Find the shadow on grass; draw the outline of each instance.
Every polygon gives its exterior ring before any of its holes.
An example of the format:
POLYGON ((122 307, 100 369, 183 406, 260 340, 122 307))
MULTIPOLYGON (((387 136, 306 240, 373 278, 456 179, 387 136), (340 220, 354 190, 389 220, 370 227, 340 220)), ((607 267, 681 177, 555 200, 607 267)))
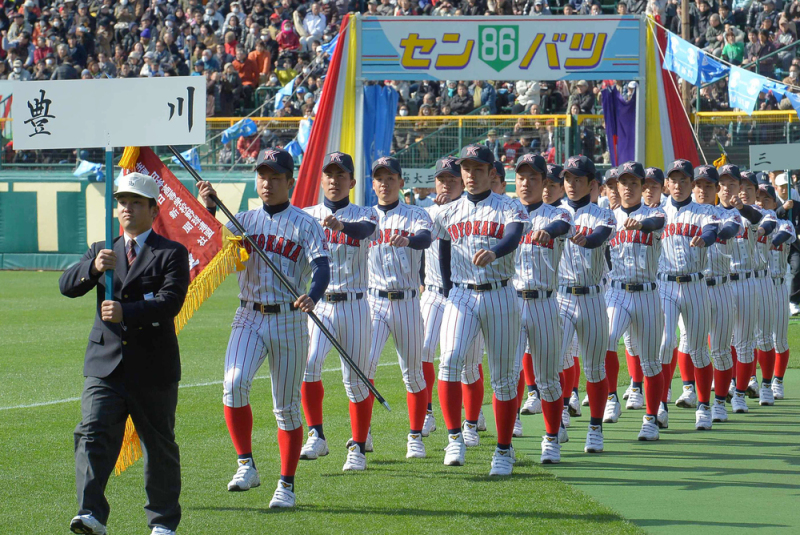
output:
POLYGON ((791 526, 780 524, 756 523, 746 523, 724 522, 681 520, 657 519, 637 519, 630 522, 641 527, 647 527, 651 526, 656 527, 672 526, 681 527, 699 526, 706 527, 735 528, 742 528, 751 529, 766 528, 770 529, 779 528, 786 528, 791 526))

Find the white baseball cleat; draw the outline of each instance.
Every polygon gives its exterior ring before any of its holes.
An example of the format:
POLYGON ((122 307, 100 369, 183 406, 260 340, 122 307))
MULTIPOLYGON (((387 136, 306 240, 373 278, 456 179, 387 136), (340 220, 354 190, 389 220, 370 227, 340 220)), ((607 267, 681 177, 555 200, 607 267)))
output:
POLYGON ((773 394, 773 398, 776 400, 784 400, 784 393, 783 380, 776 377, 774 377, 772 381, 771 386, 773 394))
POLYGON ((106 527, 92 515, 77 515, 70 521, 70 529, 73 533, 89 535, 107 535, 106 527))
POLYGON ((663 403, 659 403, 659 408, 656 419, 657 426, 661 429, 668 429, 669 413, 665 408, 663 403))
POLYGON ((483 432, 487 431, 486 420, 482 408, 479 413, 479 416, 477 422, 477 431, 479 432, 483 432))
POLYGON ((732 403, 732 399, 735 393, 736 389, 736 384, 735 377, 734 380, 733 378, 729 387, 728 393, 726 397, 726 401, 732 403))
POLYGON ((604 444, 603 432, 601 426, 597 425, 589 425, 584 450, 587 453, 599 453, 603 452, 604 444))
POLYGON ((705 404, 701 403, 698 407, 696 411, 696 430, 712 430, 712 419, 711 410, 709 406, 705 404))
POLYGON ((307 441, 301 450, 300 459, 305 460, 315 460, 320 457, 328 455, 329 451, 326 439, 320 437, 316 429, 311 429, 308 433, 308 437, 307 441))
POLYGON ((608 396, 607 401, 604 412, 603 423, 616 423, 618 420, 621 413, 621 405, 618 400, 616 394, 612 394, 608 396))
POLYGON ((712 422, 716 423, 719 422, 728 422, 728 415, 725 401, 720 399, 715 399, 711 409, 712 422))
POLYGON ((623 394, 622 399, 624 400, 628 400, 631 392, 633 388, 633 381, 631 381, 631 382, 623 394))
POLYGON ((480 443, 480 438, 478 434, 476 425, 465 421, 462 425, 462 436, 464 443, 466 447, 477 447, 480 443))
POLYGON ((409 433, 407 441, 407 453, 406 458, 426 458, 426 452, 424 444, 422 440, 421 434, 413 433, 409 433))
POLYGON ((697 405, 697 397, 695 391, 695 387, 692 385, 684 385, 683 390, 679 398, 676 400, 675 405, 682 408, 695 408, 697 405))
POLYGON ((540 459, 540 464, 556 464, 560 463, 560 454, 561 446, 558 437, 551 437, 545 434, 541 443, 542 453, 540 459))
MULTIPOLYGON (((589 406, 589 398, 587 393, 581 403, 582 406, 589 406)), ((574 394, 577 398, 577 393, 573 391, 573 396, 574 394)))
POLYGON ((558 437, 558 443, 560 444, 564 444, 568 442, 569 442, 569 438, 567 430, 564 426, 559 428, 558 437))
POLYGON ((571 424, 571 420, 568 407, 564 407, 562 411, 562 415, 561 422, 563 426, 568 428, 571 424))
POLYGON ((521 408, 521 414, 528 415, 533 415, 542 413, 542 406, 538 391, 535 390, 528 393, 525 401, 521 408))
POLYGON ((667 398, 666 403, 671 403, 672 399, 672 391, 671 386, 668 387, 667 398))
POLYGON ((436 430, 436 423, 433 411, 427 411, 424 422, 423 427, 421 432, 423 437, 429 437, 430 433, 436 430))
POLYGON ((759 396, 759 384, 756 376, 751 376, 746 390, 746 394, 748 398, 754 399, 759 396))
POLYGON ((357 444, 354 444, 348 448, 348 452, 345 463, 342 469, 344 471, 364 471, 366 468, 366 458, 365 454, 361 453, 360 449, 357 444))
POLYGON ((512 433, 513 438, 514 437, 522 437, 523 435, 523 427, 519 415, 518 415, 515 422, 512 433))
POLYGON ((630 387, 630 393, 626 405, 626 410, 640 410, 644 408, 644 397, 640 388, 636 387, 630 387))
POLYGON ((659 429, 655 417, 646 414, 643 418, 643 424, 638 436, 638 441, 654 441, 659 440, 659 429))
POLYGON ((504 449, 496 448, 492 458, 491 465, 490 476, 508 476, 512 474, 513 466, 516 461, 515 453, 513 447, 509 447, 509 449, 504 449))
MULTIPOLYGON (((364 453, 369 453, 374 451, 373 445, 373 441, 371 433, 371 428, 369 429, 365 445, 364 453)), ((354 443, 352 436, 346 443, 346 448, 350 448, 354 443)))
POLYGON ((162 526, 157 526, 152 529, 152 530, 150 535, 176 535, 176 532, 173 530, 171 530, 162 526))
POLYGON ((746 402, 746 398, 744 393, 740 392, 734 392, 731 402, 732 407, 734 414, 743 413, 748 413, 749 409, 746 402))
POLYGON ((232 492, 245 491, 257 487, 260 485, 260 480, 258 472, 253 465, 252 459, 238 459, 238 468, 232 479, 228 484, 227 489, 232 492))
POLYGON ((790 303, 790 315, 793 316, 800 314, 800 306, 794 303, 790 303))
POLYGON ((759 397, 759 404, 762 406, 774 406, 774 395, 770 384, 762 384, 760 388, 759 397))
POLYGON ((581 417, 581 405, 579 402, 578 394, 573 391, 569 399, 568 408, 570 416, 577 417, 581 417))
POLYGON ((465 458, 466 446, 464 442, 462 434, 458 433, 459 434, 449 434, 448 436, 449 442, 445 449, 444 465, 451 466, 463 466, 465 462, 465 458))
POLYGON ((291 508, 295 506, 296 498, 295 494, 293 491, 293 485, 279 479, 277 487, 269 504, 269 508, 291 508))

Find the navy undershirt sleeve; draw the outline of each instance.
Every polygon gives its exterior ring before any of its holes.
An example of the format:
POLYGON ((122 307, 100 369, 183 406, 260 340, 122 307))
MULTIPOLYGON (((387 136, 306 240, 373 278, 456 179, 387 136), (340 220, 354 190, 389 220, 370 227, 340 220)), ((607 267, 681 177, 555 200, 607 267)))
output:
POLYGON ((707 247, 715 243, 717 239, 718 225, 716 224, 711 224, 703 227, 702 229, 702 233, 700 236, 706 244, 705 247, 707 247))
POLYGON ((375 224, 367 221, 360 222, 343 222, 343 227, 342 232, 351 238, 361 240, 371 236, 377 226, 375 224))
POLYGON ((321 299, 325 292, 330 281, 330 265, 328 257, 317 257, 312 262, 312 278, 310 288, 307 295, 316 303, 321 299))
POLYGON ((759 227, 764 229, 764 235, 768 235, 772 233, 775 229, 777 225, 776 221, 769 220, 771 221, 766 221, 759 227))
POLYGON ((490 249, 495 254, 498 259, 514 251, 519 245, 524 229, 523 223, 516 222, 506 225, 503 238, 490 249))
POLYGON ((432 241, 432 237, 430 231, 424 230, 414 235, 409 237, 409 242, 408 247, 412 249, 419 250, 427 249, 431 245, 432 241))
POLYGON ((641 222, 642 227, 640 232, 649 233, 658 230, 662 229, 665 224, 665 218, 661 217, 644 218, 641 222))
POLYGON ((449 240, 441 239, 439 242, 440 246, 439 253, 439 265, 443 283, 443 288, 447 297, 449 291, 452 287, 451 272, 451 241, 449 240))
POLYGON ((723 225, 723 226, 717 234, 717 240, 726 240, 735 237, 738 233, 740 229, 740 225, 733 221, 729 221, 723 225))
POLYGON ((763 216, 761 212, 748 205, 744 205, 742 209, 739 210, 740 214, 748 220, 752 224, 756 224, 760 222, 763 216))
POLYGON ((591 235, 586 236, 586 243, 584 247, 588 249, 593 249, 598 247, 604 243, 608 239, 611 234, 612 230, 610 227, 604 226, 599 227, 595 228, 591 235))
POLYGON ((552 239, 555 239, 564 235, 567 234, 571 226, 565 221, 557 220, 559 221, 554 221, 547 225, 543 230, 549 234, 552 239))
POLYGON ((791 233, 783 231, 780 231, 775 237, 772 241, 772 246, 777 247, 784 243, 791 238, 791 233))

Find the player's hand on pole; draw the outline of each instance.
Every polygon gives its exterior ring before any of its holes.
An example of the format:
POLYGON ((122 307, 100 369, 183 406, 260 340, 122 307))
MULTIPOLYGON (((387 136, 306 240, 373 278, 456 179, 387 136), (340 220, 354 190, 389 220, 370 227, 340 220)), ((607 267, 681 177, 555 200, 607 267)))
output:
POLYGON ((625 222, 624 223, 624 228, 627 230, 641 230, 642 226, 641 222, 633 218, 627 218, 625 222))
POLYGON ((215 190, 208 181, 198 181, 197 184, 201 200, 204 202, 207 208, 212 208, 216 207, 216 203, 210 198, 213 196, 218 196, 215 190))
POLYGON ((392 235, 389 241, 389 245, 396 247, 407 247, 410 243, 408 238, 398 234, 398 235, 392 235))
POLYGON ((789 199, 791 200, 787 200, 783 205, 784 210, 791 210, 793 207, 793 200, 789 199))
POLYGON ((117 260, 115 252, 110 249, 101 249, 95 259, 91 266, 91 271, 96 275, 106 271, 115 269, 117 260))
POLYGON ((539 244, 544 244, 548 243, 551 239, 550 235, 546 230, 541 229, 536 231, 532 235, 532 240, 539 244))
POLYGON ((695 236, 692 240, 690 244, 691 247, 706 247, 706 243, 702 237, 700 236, 695 236))
POLYGON ((583 247, 587 244, 586 236, 582 234, 577 234, 570 239, 575 245, 581 246, 579 247, 583 247))
POLYGON ((120 323, 123 318, 123 311, 120 303, 116 301, 104 300, 101 305, 101 320, 113 323, 120 323))
POLYGON ((335 231, 340 231, 344 229, 344 224, 338 220, 335 216, 329 215, 322 221, 322 227, 329 228, 335 231))
POLYGON ((302 295, 295 301, 294 306, 298 309, 302 311, 302 312, 309 313, 313 311, 315 307, 315 302, 307 295, 302 295))
POLYGON ((485 249, 481 249, 474 255, 473 260, 473 264, 479 267, 484 267, 496 260, 496 254, 489 250, 485 249))
POLYGON ((731 205, 738 210, 742 209, 745 206, 739 196, 735 195, 731 197, 729 204, 731 205))

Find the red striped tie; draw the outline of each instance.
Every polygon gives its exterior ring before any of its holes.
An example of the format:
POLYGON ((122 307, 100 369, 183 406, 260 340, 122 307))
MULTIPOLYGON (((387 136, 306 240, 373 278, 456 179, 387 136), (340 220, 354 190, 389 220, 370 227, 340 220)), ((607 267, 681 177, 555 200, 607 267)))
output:
POLYGON ((128 265, 132 265, 136 258, 136 253, 135 249, 136 243, 135 239, 131 239, 129 242, 129 246, 127 251, 127 255, 128 265))

